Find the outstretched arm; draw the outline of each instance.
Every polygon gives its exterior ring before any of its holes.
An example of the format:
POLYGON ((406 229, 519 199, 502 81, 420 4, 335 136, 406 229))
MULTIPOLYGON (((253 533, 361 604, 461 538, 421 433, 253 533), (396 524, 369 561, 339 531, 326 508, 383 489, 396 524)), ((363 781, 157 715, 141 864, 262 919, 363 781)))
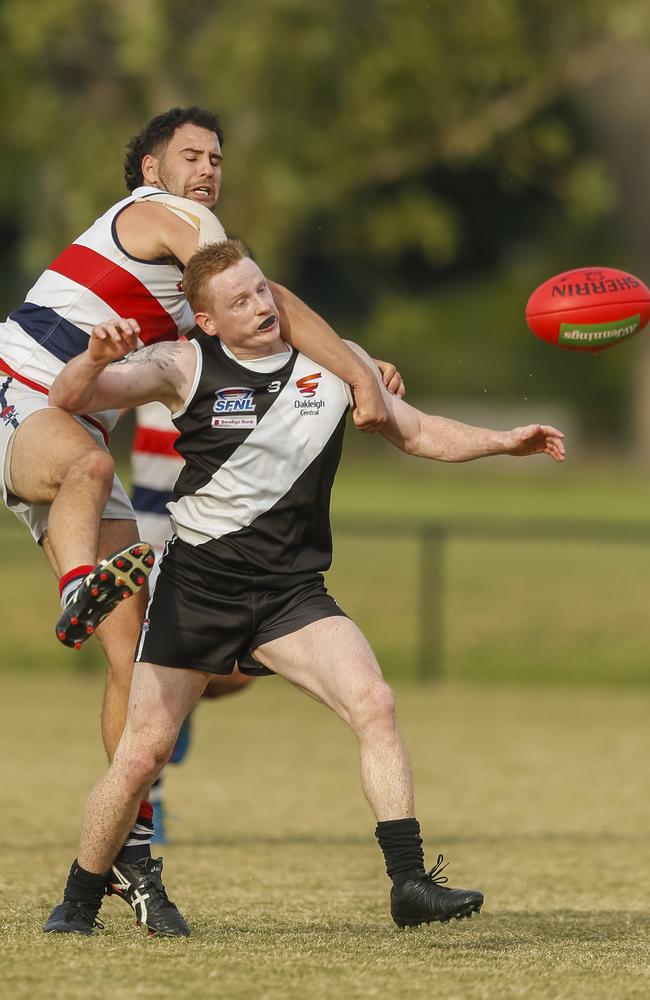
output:
MULTIPOLYGON (((558 462, 564 461, 565 454, 563 434, 552 426, 533 424, 506 431, 497 431, 473 426, 443 417, 426 414, 411 406, 396 396, 390 396, 384 389, 384 398, 388 411, 388 421, 381 431, 382 435, 395 446, 407 453, 419 457, 450 462, 464 462, 492 455, 505 454, 515 456, 526 456, 545 453, 558 462)), ((358 345, 350 345, 359 353, 366 355, 358 345)))
POLYGON ((69 362, 56 378, 49 392, 49 404, 74 413, 92 413, 107 409, 131 407, 155 400, 165 403, 173 411, 181 407, 192 383, 196 362, 195 350, 188 342, 161 343, 137 350, 137 338, 140 328, 134 319, 122 319, 93 327, 87 350, 69 362))

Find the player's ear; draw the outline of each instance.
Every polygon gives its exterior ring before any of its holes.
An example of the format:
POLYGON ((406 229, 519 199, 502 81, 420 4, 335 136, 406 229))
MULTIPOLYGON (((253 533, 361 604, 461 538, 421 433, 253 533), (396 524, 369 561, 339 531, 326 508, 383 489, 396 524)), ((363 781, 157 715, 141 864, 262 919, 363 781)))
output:
POLYGON ((158 171, 159 161, 157 157, 152 154, 146 154, 142 160, 141 167, 144 183, 154 184, 159 180, 158 171))
POLYGON ((204 333, 210 336, 217 336, 217 329, 211 316, 204 312, 197 312, 195 315, 195 322, 204 333))

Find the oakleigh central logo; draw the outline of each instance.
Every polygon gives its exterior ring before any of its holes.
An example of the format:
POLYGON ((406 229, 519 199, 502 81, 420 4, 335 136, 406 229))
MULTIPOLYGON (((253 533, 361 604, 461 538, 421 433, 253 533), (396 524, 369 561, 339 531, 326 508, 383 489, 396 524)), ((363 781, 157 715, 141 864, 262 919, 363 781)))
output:
POLYGON ((318 372, 301 378, 296 380, 296 386, 304 398, 294 400, 294 408, 299 412, 300 416, 317 416, 326 405, 324 399, 315 399, 322 373, 318 372))
POLYGON ((304 376, 297 380, 296 381, 296 385, 301 394, 305 397, 314 397, 318 388, 318 380, 322 377, 322 373, 318 372, 310 375, 304 376))

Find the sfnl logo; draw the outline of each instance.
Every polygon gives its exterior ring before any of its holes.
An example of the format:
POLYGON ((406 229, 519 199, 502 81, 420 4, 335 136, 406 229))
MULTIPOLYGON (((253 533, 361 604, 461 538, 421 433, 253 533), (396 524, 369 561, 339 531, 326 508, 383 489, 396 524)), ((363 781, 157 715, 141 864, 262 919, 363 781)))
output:
POLYGON ((228 429, 249 429, 255 427, 257 423, 257 416, 255 412, 254 390, 246 387, 226 387, 216 392, 213 407, 214 415, 210 423, 213 429, 223 428, 228 429))
POLYGON ((254 394, 254 390, 249 388, 241 387, 227 387, 219 390, 215 394, 216 398, 213 407, 213 412, 220 414, 230 414, 251 413, 255 413, 254 394))

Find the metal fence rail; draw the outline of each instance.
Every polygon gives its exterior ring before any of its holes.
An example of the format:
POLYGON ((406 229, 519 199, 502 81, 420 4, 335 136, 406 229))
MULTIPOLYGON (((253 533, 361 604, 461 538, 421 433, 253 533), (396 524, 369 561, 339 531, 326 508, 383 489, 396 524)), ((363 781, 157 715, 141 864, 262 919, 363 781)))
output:
POLYGON ((340 517, 333 521, 334 536, 346 536, 358 539, 380 539, 407 540, 418 544, 417 578, 414 582, 417 589, 417 678, 423 682, 436 680, 442 677, 445 633, 445 606, 447 546, 453 540, 499 541, 538 543, 547 541, 551 543, 572 542, 602 545, 650 545, 650 522, 643 522, 582 519, 528 519, 524 518, 421 520, 409 523, 397 518, 340 517))

